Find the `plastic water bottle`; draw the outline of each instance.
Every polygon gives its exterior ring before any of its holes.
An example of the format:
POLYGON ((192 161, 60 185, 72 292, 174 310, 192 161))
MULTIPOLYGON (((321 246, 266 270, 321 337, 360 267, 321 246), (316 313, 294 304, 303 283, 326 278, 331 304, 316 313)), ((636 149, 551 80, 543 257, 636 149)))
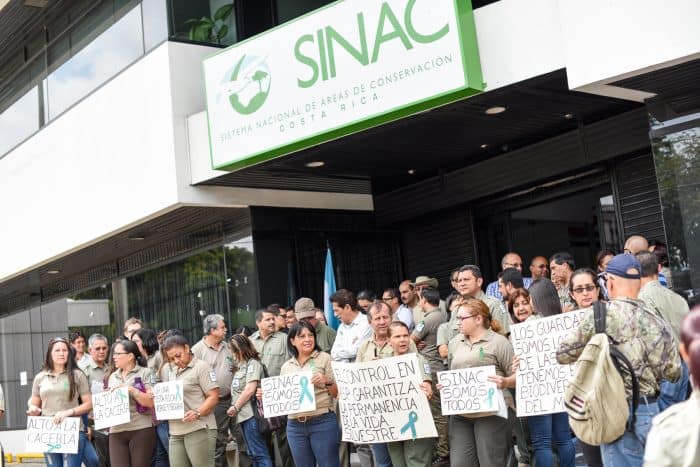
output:
MULTIPOLYGON (((134 387, 143 393, 146 393, 146 388, 142 381, 141 377, 136 377, 134 381, 134 387)), ((142 414, 146 414, 150 413, 150 409, 142 405, 136 400, 136 409, 138 413, 142 414)))

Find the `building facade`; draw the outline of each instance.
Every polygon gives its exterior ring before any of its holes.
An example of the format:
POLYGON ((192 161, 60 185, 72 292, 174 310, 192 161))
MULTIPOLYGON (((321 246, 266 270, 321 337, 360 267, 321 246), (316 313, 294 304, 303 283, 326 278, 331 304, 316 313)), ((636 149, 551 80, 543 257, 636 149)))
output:
MULTIPOLYGON (((519 251, 526 263, 534 256, 569 250, 580 265, 591 265, 598 249, 621 250, 625 237, 636 234, 668 244, 674 288, 693 301, 699 291, 700 70, 700 4, 691 0, 663 4, 650 1, 473 1, 468 16, 432 18, 432 30, 417 23, 420 13, 433 11, 428 0, 342 1, 245 0, 241 1, 118 0, 33 2, 0 0, 0 43, 0 285, 0 383, 5 388, 7 411, 0 428, 20 428, 32 377, 40 368, 47 340, 71 329, 117 335, 126 317, 137 316, 156 329, 182 328, 191 339, 199 339, 201 316, 215 311, 226 316, 230 327, 253 324, 253 310, 272 302, 288 305, 301 295, 322 299, 325 249, 331 247, 339 287, 380 290, 425 273, 438 278, 442 292, 449 291, 449 271, 465 263, 479 263, 490 281, 494 279, 505 251, 519 251), (228 51, 261 48, 264 40, 304 26, 311 38, 296 51, 307 58, 305 74, 270 72, 253 79, 264 95, 288 79, 310 80, 315 74, 342 93, 354 58, 369 70, 411 69, 410 54, 420 54, 448 20, 461 26, 458 47, 475 51, 478 81, 465 93, 445 93, 421 107, 408 90, 399 111, 338 126, 301 143, 292 139, 287 117, 276 120, 275 147, 264 140, 239 163, 219 162, 211 138, 212 112, 207 115, 206 62, 228 51), (336 25, 327 20, 339 8, 362 11, 367 44, 342 28, 361 24, 355 18, 336 25), (108 314, 71 312, 86 299, 106 305, 108 314), (333 71, 321 44, 335 45, 338 59, 333 71)), ((419 91, 448 79, 434 60, 412 88, 419 91)), ((238 151, 245 127, 241 127, 229 152, 238 151)), ((409 84, 420 75, 409 70, 400 79, 409 84)), ((295 42, 274 42, 293 55, 295 42)), ((234 76, 249 64, 230 62, 234 76)))

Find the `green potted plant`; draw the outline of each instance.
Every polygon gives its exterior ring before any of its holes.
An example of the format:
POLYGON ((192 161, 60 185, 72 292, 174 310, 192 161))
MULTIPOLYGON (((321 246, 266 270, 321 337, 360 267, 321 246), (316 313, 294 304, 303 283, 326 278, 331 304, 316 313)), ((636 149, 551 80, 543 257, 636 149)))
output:
POLYGON ((189 39, 198 42, 205 42, 221 44, 223 40, 229 32, 229 27, 226 23, 232 15, 234 7, 234 3, 230 3, 222 6, 216 10, 212 18, 204 16, 197 18, 188 19, 184 24, 189 26, 189 39))

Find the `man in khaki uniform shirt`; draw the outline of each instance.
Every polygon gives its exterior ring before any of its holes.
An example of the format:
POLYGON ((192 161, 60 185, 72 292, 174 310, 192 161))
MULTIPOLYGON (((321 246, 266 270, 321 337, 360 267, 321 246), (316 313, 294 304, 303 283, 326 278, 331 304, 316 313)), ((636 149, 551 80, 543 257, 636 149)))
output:
MULTIPOLYGON (((93 395, 104 391, 105 385, 104 379, 106 374, 107 367, 106 360, 109 349, 109 344, 107 338, 100 334, 92 334, 88 340, 88 350, 90 357, 88 364, 81 368, 87 377, 90 390, 93 395)), ((100 467, 110 467, 108 432, 109 433, 108 429, 98 431, 93 429, 94 425, 93 412, 89 412, 89 426, 92 433, 93 441, 100 463, 100 467)))
POLYGON ((294 308, 294 315, 298 321, 306 320, 314 327, 316 334, 316 342, 322 351, 330 354, 336 335, 335 331, 324 323, 316 319, 316 312, 321 310, 315 307, 313 300, 306 297, 302 297, 296 301, 294 308))
MULTIPOLYGON (((275 314, 265 309, 256 311, 255 318, 258 330, 249 337, 259 354, 261 362, 264 364, 267 370, 268 376, 279 376, 282 366, 290 357, 287 351, 287 334, 275 330, 275 314)), ((284 428, 275 431, 276 441, 284 467, 293 467, 294 463, 291 454, 287 440, 286 429, 284 428)))
POLYGON ((226 452, 226 446, 229 435, 229 429, 232 419, 226 414, 231 402, 230 388, 233 377, 232 369, 233 365, 233 359, 228 345, 225 341, 227 330, 223 315, 218 314, 210 314, 203 319, 203 329, 204 337, 191 348, 195 357, 209 364, 216 375, 219 386, 219 401, 213 410, 217 425, 217 437, 214 458, 216 467, 227 467, 226 452))
MULTIPOLYGON (((475 265, 465 265, 460 268, 458 275, 458 284, 457 282, 458 292, 465 298, 475 298, 480 300, 487 305, 491 313, 492 318, 498 320, 502 327, 501 333, 507 336, 510 332, 510 319, 507 311, 499 300, 484 293, 482 289, 483 281, 483 277, 480 268, 475 265)), ((453 312, 453 325, 457 325, 453 312)))
MULTIPOLYGON (((437 334, 439 326, 447 321, 447 315, 439 307, 439 294, 436 289, 422 289, 419 304, 424 311, 424 319, 417 323, 411 335, 412 341, 417 344, 419 355, 423 356, 431 370, 432 390, 434 394, 440 394, 436 388, 437 380, 437 372, 445 370, 443 360, 439 354, 437 344, 437 334)), ((438 434, 438 438, 435 447, 435 456, 433 465, 449 465, 449 444, 447 428, 447 418, 442 415, 441 401, 439 397, 433 397, 428 401, 438 434)))

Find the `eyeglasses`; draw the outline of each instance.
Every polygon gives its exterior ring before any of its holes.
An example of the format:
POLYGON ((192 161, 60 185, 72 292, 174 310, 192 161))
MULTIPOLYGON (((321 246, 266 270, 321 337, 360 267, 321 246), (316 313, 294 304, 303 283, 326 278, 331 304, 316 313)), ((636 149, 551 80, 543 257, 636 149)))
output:
POLYGON ((458 316, 456 317, 458 320, 463 321, 467 319, 475 317, 477 315, 470 315, 466 316, 458 316))
POLYGON ((128 352, 113 352, 113 355, 127 355, 130 353, 128 352))
POLYGON ((518 268, 522 267, 522 263, 504 263, 504 266, 507 268, 518 268))
POLYGON ((592 285, 588 285, 572 289, 572 292, 576 294, 580 294, 584 292, 590 292, 594 290, 595 290, 596 286, 591 284, 592 285))
POLYGON ((383 302, 384 301, 388 301, 392 300, 397 297, 393 297, 389 296, 390 297, 382 297, 383 302))

